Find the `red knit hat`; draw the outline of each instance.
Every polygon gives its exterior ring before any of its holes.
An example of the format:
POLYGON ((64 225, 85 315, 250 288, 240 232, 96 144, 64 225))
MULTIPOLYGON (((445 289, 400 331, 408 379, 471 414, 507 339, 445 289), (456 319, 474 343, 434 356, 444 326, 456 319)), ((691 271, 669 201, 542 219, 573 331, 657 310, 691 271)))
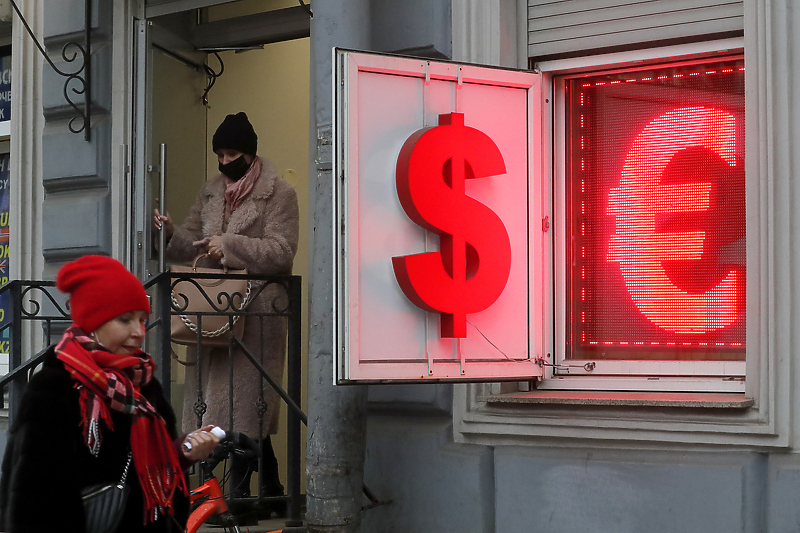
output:
POLYGON ((70 294, 70 309, 73 322, 87 333, 91 333, 102 324, 122 314, 132 311, 143 310, 150 314, 150 305, 142 283, 118 261, 109 257, 94 255, 88 255, 68 263, 61 268, 57 275, 56 286, 61 292, 70 294))

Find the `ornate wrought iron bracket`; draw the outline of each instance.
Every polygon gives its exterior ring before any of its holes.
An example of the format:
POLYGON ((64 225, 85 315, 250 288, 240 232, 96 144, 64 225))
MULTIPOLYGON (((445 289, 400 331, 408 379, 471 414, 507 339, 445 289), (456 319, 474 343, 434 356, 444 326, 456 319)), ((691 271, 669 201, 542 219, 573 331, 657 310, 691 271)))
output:
POLYGON ((56 73, 66 78, 63 89, 64 98, 77 114, 69 120, 68 128, 73 133, 84 132, 84 137, 87 142, 91 140, 91 94, 90 90, 91 78, 91 0, 85 0, 85 16, 84 41, 85 47, 78 43, 71 41, 64 44, 61 53, 63 59, 68 63, 75 62, 80 52, 82 62, 77 70, 71 73, 61 71, 52 61, 36 37, 14 1, 11 1, 12 6, 35 44, 45 59, 56 73), (84 107, 83 111, 70 97, 70 91, 76 95, 84 95, 84 107), (79 119, 83 120, 79 127, 74 127, 74 122, 79 119), (70 55, 68 49, 71 47, 77 48, 77 51, 73 50, 70 55), (70 82, 76 81, 70 87, 70 82))

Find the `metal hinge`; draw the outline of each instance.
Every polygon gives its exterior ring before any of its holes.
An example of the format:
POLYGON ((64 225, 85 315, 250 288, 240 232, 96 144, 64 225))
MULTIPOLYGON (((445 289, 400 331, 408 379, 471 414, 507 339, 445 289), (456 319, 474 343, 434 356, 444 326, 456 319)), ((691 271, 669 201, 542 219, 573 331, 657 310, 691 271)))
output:
MULTIPOLYGON (((596 363, 592 361, 587 362, 583 364, 554 364, 547 362, 542 356, 537 356, 534 360, 535 363, 541 367, 550 367, 558 372, 567 374, 570 373, 570 369, 582 369, 586 372, 591 372, 596 368, 596 363)), ((546 356, 548 360, 552 357, 549 353, 546 356)))

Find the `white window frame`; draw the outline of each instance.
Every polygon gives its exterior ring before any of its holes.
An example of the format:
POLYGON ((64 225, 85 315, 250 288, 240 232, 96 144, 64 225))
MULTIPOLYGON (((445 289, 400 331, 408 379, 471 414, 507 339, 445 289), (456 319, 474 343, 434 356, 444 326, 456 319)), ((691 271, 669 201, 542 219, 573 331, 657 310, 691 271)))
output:
MULTIPOLYGON (((461 443, 551 446, 558 442, 588 443, 601 438, 608 446, 627 447, 688 445, 694 448, 723 445, 743 447, 747 449, 789 448, 793 414, 791 407, 793 318, 791 307, 796 297, 778 288, 791 286, 790 246, 792 231, 786 220, 792 212, 780 198, 793 193, 792 179, 780 179, 775 168, 787 170, 791 154, 791 118, 774 106, 789 108, 793 95, 788 91, 774 91, 770 72, 786 69, 790 64, 778 41, 770 40, 769 18, 752 7, 745 12, 746 22, 753 26, 745 38, 596 56, 589 58, 537 64, 546 77, 569 66, 584 68, 624 64, 643 60, 674 59, 715 49, 719 51, 744 48, 745 54, 747 256, 747 354, 744 396, 752 401, 737 408, 721 408, 702 401, 703 394, 607 392, 606 401, 596 401, 598 395, 567 390, 556 396, 552 391, 526 391, 526 384, 465 384, 454 387, 454 440, 461 443), (783 145, 775 146, 774 135, 785 135, 789 140, 783 145), (516 401, 501 401, 513 395, 516 401), (776 241, 784 246, 776 251, 776 241)), ((555 313, 546 313, 546 331, 554 331, 555 313)), ((552 116, 543 124, 544 132, 552 132, 552 116)), ((552 93, 543 95, 546 103, 552 102, 552 93)), ((604 378, 607 391, 609 380, 604 378)))
POLYGON ((553 193, 554 212, 552 217, 555 239, 553 252, 555 265, 553 278, 555 301, 554 341, 551 362, 556 365, 547 367, 540 388, 549 389, 643 390, 744 393, 745 384, 745 361, 695 361, 569 360, 565 352, 568 314, 565 295, 567 290, 568 252, 565 237, 570 230, 566 215, 566 121, 563 112, 567 104, 564 91, 564 75, 597 71, 610 68, 640 66, 643 61, 656 61, 652 66, 710 55, 710 60, 716 59, 712 54, 742 52, 743 39, 727 39, 722 41, 705 42, 685 46, 619 54, 612 58, 602 56, 540 63, 538 67, 544 75, 543 85, 549 93, 548 98, 552 104, 548 106, 552 134, 543 138, 550 139, 553 157, 550 165, 553 193), (611 63, 605 63, 606 59, 616 59, 611 63))

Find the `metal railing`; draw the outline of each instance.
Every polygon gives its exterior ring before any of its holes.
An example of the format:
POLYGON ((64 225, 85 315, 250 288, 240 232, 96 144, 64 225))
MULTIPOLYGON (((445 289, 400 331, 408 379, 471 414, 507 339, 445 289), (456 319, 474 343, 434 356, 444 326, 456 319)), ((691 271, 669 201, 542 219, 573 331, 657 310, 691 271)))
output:
MULTIPOLYGON (((204 317, 224 316, 233 327, 234 317, 247 318, 246 327, 263 327, 263 320, 286 320, 287 384, 286 391, 269 375, 261 362, 263 353, 253 353, 237 336, 229 336, 227 345, 230 391, 234 390, 236 377, 233 373, 232 356, 236 351, 247 359, 264 384, 274 389, 287 407, 287 471, 285 496, 264 496, 239 499, 243 503, 260 504, 273 501, 285 501, 287 506, 287 525, 301 525, 300 516, 302 500, 300 489, 301 467, 301 424, 307 424, 307 418, 300 407, 302 392, 301 365, 301 293, 302 289, 300 276, 269 276, 225 274, 178 273, 165 272, 154 277, 145 283, 153 308, 147 327, 148 333, 145 347, 157 361, 157 375, 169 400, 173 346, 171 340, 171 317, 178 315, 188 316, 200 327, 204 317), (220 279, 249 279, 252 285, 250 300, 267 297, 269 306, 261 311, 239 310, 235 303, 241 303, 243 295, 233 294, 207 295, 201 280, 220 279), (190 283, 206 295, 208 305, 205 311, 189 311, 188 301, 179 294, 173 295, 176 285, 181 282, 190 283)), ((34 370, 43 360, 49 346, 57 340, 70 322, 68 310, 61 303, 63 299, 52 281, 11 281, 0 288, 0 298, 9 297, 11 316, 0 318, 0 338, 9 337, 9 372, 0 379, 0 388, 8 391, 9 425, 13 419, 23 392, 34 370), (26 321, 42 323, 41 351, 23 361, 22 344, 23 328, 26 321)), ((194 396, 194 411, 200 421, 207 406, 199 385, 195 391, 184 390, 184 394, 194 396)), ((226 430, 239 431, 233 426, 232 391, 229 398, 229 418, 226 430)), ((202 365, 198 364, 186 369, 197 372, 196 384, 202 383, 202 365)), ((204 337, 198 332, 196 354, 204 354, 204 337)), ((263 395, 257 399, 257 408, 262 417, 266 410, 263 395)), ((265 470, 259 463, 259 477, 265 470)))
MULTIPOLYGON (((0 323, 0 337, 8 339, 9 372, 0 379, 0 390, 8 392, 8 407, 9 426, 13 421, 14 415, 17 411, 25 388, 34 370, 43 360, 49 346, 56 341, 69 323, 69 312, 58 302, 64 298, 57 296, 61 294, 56 290, 54 281, 27 281, 15 280, 0 286, 0 299, 8 299, 10 314, 3 313, 0 323), (42 329, 42 336, 38 339, 41 349, 34 355, 23 361, 22 345, 23 329, 26 322, 40 322, 42 329)), ((4 394, 2 407, 6 407, 4 394)))

